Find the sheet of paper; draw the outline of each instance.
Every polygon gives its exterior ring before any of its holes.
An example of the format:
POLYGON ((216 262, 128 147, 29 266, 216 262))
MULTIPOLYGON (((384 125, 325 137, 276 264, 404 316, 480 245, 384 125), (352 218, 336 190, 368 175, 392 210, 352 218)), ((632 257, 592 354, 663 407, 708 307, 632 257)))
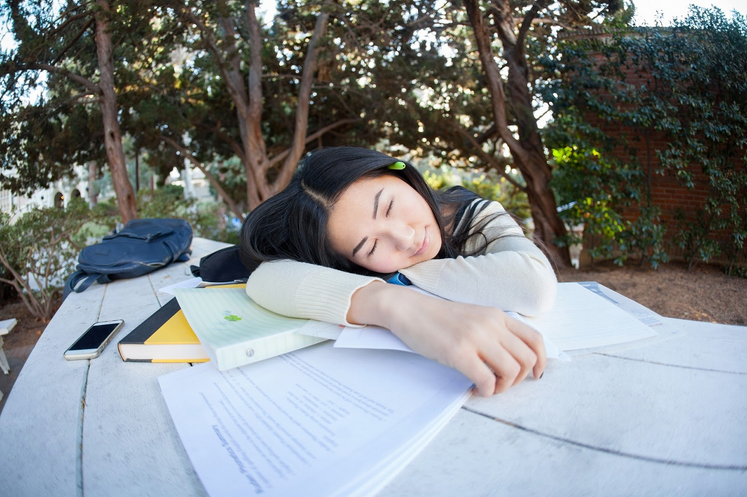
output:
POLYGON ((315 337, 333 340, 337 340, 344 326, 335 324, 313 320, 310 320, 297 330, 297 333, 315 337))
POLYGON ((381 488, 458 409, 470 394, 471 382, 458 372, 416 355, 390 351, 334 349, 330 344, 322 344, 254 364, 220 373, 210 362, 159 377, 164 397, 186 451, 207 492, 214 496, 261 494, 268 496, 291 495, 318 496, 363 495, 381 488))
POLYGON ((526 322, 547 336, 562 350, 568 351, 603 347, 657 336, 656 332, 622 309, 595 293, 576 283, 559 283, 555 306, 549 311, 537 317, 525 317, 526 322))
POLYGON ((392 350, 403 351, 412 353, 413 351, 395 335, 389 330, 376 326, 367 326, 360 328, 344 327, 333 347, 346 348, 356 348, 369 349, 392 350))
MULTIPOLYGON (((414 352, 408 346, 389 330, 380 327, 372 326, 368 326, 361 328, 344 327, 333 347, 346 348, 378 349, 385 350, 395 350, 409 352, 414 352)), ((549 339, 543 335, 547 358, 567 360, 571 358, 566 354, 549 339)), ((517 313, 509 312, 507 314, 517 319, 522 319, 517 313)))
POLYGON ((596 282, 592 281, 590 282, 578 282, 578 284, 604 298, 630 314, 647 326, 658 326, 663 325, 662 316, 648 308, 596 282))
MULTIPOLYGON (((538 329, 537 330, 542 336, 547 358, 550 359, 557 359, 565 361, 571 361, 571 357, 558 346, 543 332, 538 329)), ((506 314, 533 327, 531 323, 523 316, 513 311, 507 311, 506 314)))
POLYGON ((175 295, 174 289, 181 288, 195 288, 199 286, 204 281, 198 277, 194 277, 165 287, 160 288, 159 291, 171 295, 175 295))

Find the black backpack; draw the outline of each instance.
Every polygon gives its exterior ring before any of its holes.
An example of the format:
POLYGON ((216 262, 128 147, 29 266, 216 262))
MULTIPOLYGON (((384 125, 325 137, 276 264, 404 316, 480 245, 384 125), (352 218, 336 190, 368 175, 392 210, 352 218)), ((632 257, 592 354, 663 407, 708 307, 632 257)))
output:
POLYGON ((231 245, 207 255, 200 260, 199 266, 192 265, 190 268, 193 276, 200 277, 207 282, 245 282, 258 265, 247 268, 239 258, 239 245, 231 245))
POLYGON ((122 230, 104 238, 101 243, 85 247, 79 255, 77 270, 66 280, 63 295, 63 299, 72 291, 79 293, 84 291, 95 281, 102 284, 118 279, 133 278, 149 273, 177 261, 183 262, 188 260, 191 253, 192 229, 187 221, 180 219, 136 219, 128 222, 122 230))

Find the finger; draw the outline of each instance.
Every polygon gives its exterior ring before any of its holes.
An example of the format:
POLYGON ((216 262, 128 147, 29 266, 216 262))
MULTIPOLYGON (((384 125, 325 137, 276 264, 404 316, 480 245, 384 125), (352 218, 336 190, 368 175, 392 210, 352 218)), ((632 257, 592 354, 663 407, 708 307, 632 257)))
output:
POLYGON ((536 362, 533 369, 534 377, 539 379, 545 371, 547 360, 546 352, 542 335, 531 327, 506 315, 506 322, 507 328, 529 346, 536 355, 536 362))
POLYGON ((505 391, 515 383, 517 378, 521 373, 522 368, 518 361, 500 344, 496 342, 490 349, 484 349, 482 353, 484 362, 491 368, 494 375, 495 393, 501 393, 505 391))
POLYGON ((466 376, 475 384, 475 388, 480 396, 489 397, 495 393, 496 385, 496 377, 492 370, 476 355, 467 358, 462 362, 454 364, 455 368, 466 376))
POLYGON ((508 333, 502 337, 501 344, 506 351, 510 354, 520 367, 520 370, 515 379, 513 385, 517 384, 524 380, 537 362, 537 356, 527 343, 513 333, 508 333))

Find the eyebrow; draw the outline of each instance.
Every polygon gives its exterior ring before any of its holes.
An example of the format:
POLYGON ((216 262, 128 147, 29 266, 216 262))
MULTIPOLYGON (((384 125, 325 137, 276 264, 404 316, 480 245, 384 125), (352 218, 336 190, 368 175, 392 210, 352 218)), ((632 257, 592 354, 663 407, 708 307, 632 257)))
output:
POLYGON ((356 254, 359 250, 360 250, 367 241, 368 239, 367 235, 366 237, 364 237, 358 245, 354 248, 352 254, 354 258, 356 254))
POLYGON ((378 207, 380 198, 383 192, 384 188, 383 188, 375 195, 374 202, 373 215, 373 219, 375 220, 377 216, 378 207))
MULTIPOLYGON (((383 188, 374 196, 373 219, 375 220, 377 216, 378 207, 381 195, 382 195, 384 188, 383 188)), ((356 253, 364 246, 368 239, 368 235, 359 242, 357 246, 353 249, 352 254, 355 258, 356 253)))

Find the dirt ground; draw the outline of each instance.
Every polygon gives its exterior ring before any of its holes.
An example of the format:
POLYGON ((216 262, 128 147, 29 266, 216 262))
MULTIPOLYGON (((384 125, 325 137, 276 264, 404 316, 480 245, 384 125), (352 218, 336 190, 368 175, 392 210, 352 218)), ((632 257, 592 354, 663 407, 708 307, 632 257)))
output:
MULTIPOLYGON (((739 325, 747 325, 747 279, 727 276, 718 267, 701 265, 688 272, 686 266, 678 263, 669 263, 656 270, 630 265, 621 268, 612 264, 602 263, 593 268, 577 270, 572 268, 560 270, 558 277, 559 281, 596 281, 634 300, 664 316, 693 320, 739 325)), ((0 320, 16 318, 19 324, 4 338, 4 348, 12 373, 6 376, 0 372, 0 390, 5 395, 0 402, 0 412, 8 394, 24 363, 47 324, 31 317, 20 301, 3 305, 0 311, 0 320)))
POLYGON ((44 322, 37 320, 31 316, 25 306, 20 301, 9 303, 3 302, 0 312, 0 321, 12 318, 17 320, 16 326, 6 335, 2 337, 4 343, 2 347, 10 367, 10 374, 4 374, 0 370, 0 392, 4 393, 0 403, 0 412, 1 412, 11 388, 27 358, 46 326, 44 322))

